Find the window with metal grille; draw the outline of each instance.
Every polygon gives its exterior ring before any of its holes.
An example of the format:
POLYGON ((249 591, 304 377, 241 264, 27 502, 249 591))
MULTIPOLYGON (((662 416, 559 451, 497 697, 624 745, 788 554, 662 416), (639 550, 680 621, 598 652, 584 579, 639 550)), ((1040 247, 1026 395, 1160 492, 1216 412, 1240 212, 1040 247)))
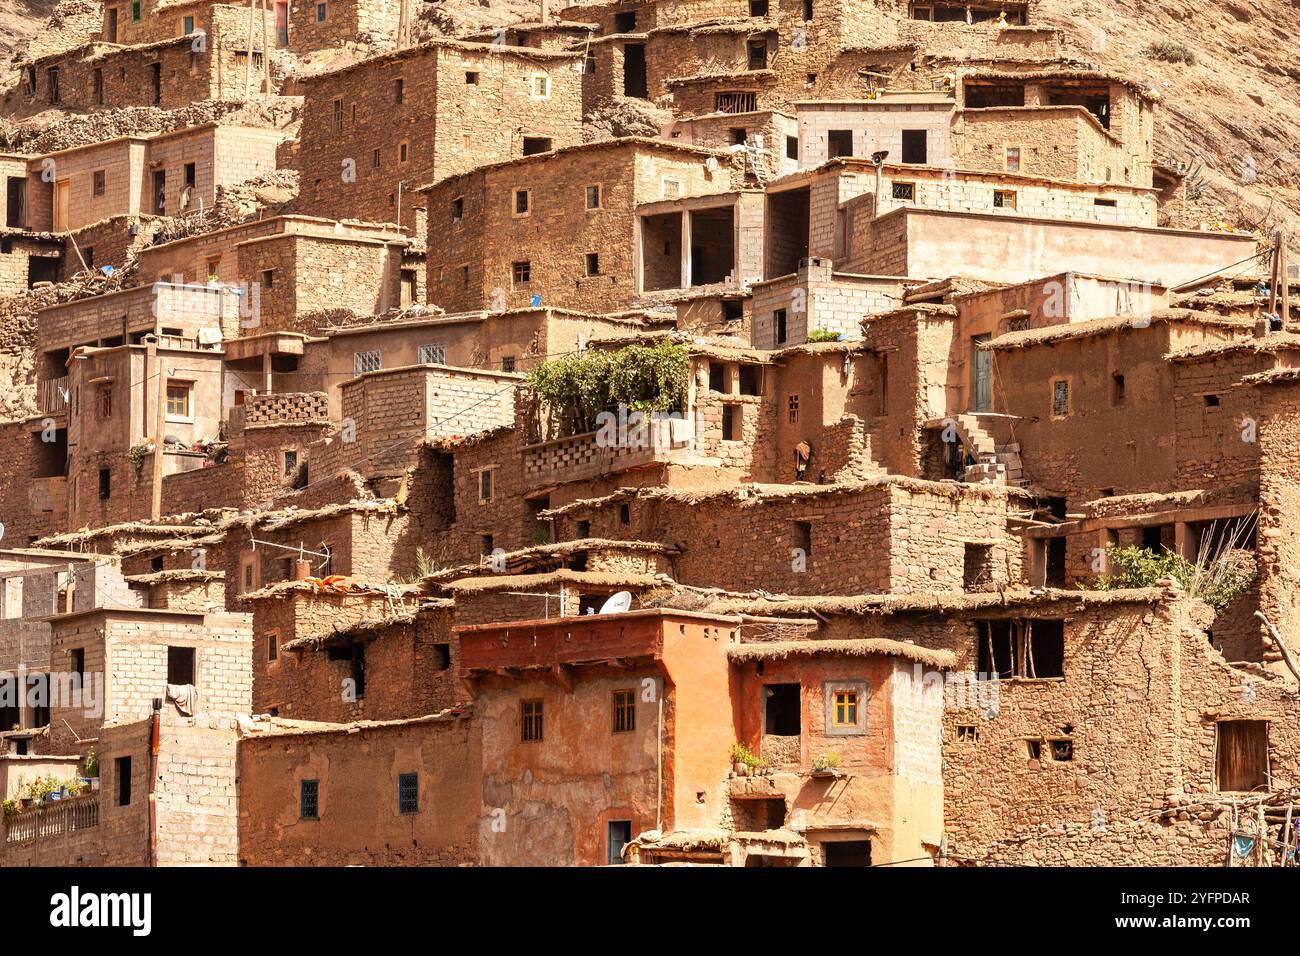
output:
POLYGON ((756 92, 720 92, 715 94, 715 111, 723 113, 735 113, 752 112, 756 110, 756 92))
POLYGON ((445 346, 440 344, 428 344, 419 347, 419 364, 437 364, 441 365, 446 363, 446 353, 445 346))
POLYGON ((319 780, 302 780, 300 784, 300 818, 307 820, 319 820, 319 780))
POLYGON ((994 190, 994 208, 998 208, 1017 209, 1017 201, 1016 192, 1011 190, 994 190))
POLYGON ((1053 417, 1067 417, 1070 413, 1070 391, 1069 380, 1059 379, 1052 382, 1052 397, 1051 412, 1053 417))
POLYGON ((400 814, 414 814, 419 812, 418 789, 418 774, 414 773, 400 774, 398 780, 398 801, 400 814))
POLYGON ((799 417, 799 397, 796 393, 788 396, 788 419, 791 424, 798 423, 799 417))
POLYGON ((635 729, 635 692, 631 690, 620 690, 613 693, 613 733, 620 733, 629 732, 635 729))
POLYGON ((521 702, 521 740, 526 742, 541 741, 543 737, 543 702, 539 700, 527 700, 521 702))
POLYGON ((368 350, 354 353, 354 374, 358 375, 382 369, 382 350, 368 350))
POLYGON ((903 201, 914 201, 915 197, 915 185, 912 183, 894 182, 891 186, 891 195, 893 199, 903 201))

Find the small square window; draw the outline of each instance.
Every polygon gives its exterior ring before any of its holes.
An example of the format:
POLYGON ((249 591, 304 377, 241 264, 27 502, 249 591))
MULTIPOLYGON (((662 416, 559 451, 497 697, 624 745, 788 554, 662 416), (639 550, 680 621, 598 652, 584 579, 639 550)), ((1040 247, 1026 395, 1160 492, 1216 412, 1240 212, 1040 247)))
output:
POLYGON ((512 264, 512 281, 515 286, 519 286, 528 285, 531 280, 531 267, 529 261, 517 261, 512 264))
POLYGON ((168 419, 188 420, 192 417, 191 394, 191 385, 169 383, 166 390, 166 414, 168 419))
POLYGON ((620 690, 613 693, 613 733, 632 732, 635 728, 635 690, 620 690))
POLYGON ((501 372, 514 373, 517 367, 516 356, 503 356, 501 359, 501 372))
POLYGON ((306 820, 319 820, 319 780, 301 780, 300 785, 300 818, 306 820))
POLYGON ((430 364, 441 365, 446 364, 446 350, 444 345, 438 344, 428 344, 419 347, 419 364, 430 364))
POLYGON ((186 647, 168 646, 167 651, 167 684, 172 685, 195 685, 195 647, 186 647))
POLYGON ((534 75, 532 79, 532 96, 539 99, 548 98, 550 95, 550 78, 546 75, 534 75))
POLYGON ((858 713, 859 699, 856 691, 841 690, 834 693, 833 704, 833 726, 840 727, 852 726, 856 727, 858 719, 858 713))
POLYGON ((466 85, 479 85, 479 73, 476 71, 466 71, 465 76, 465 81, 466 85))
POLYGON ((543 700, 526 700, 521 702, 521 740, 525 742, 537 742, 543 740, 543 700))
POLYGON ((414 773, 399 774, 398 783, 398 797, 399 813, 403 815, 419 813, 418 786, 418 774, 414 773))
POLYGON ((799 142, 797 136, 785 136, 785 154, 787 159, 795 160, 799 160, 799 142))
POLYGON ((910 202, 915 201, 915 183, 893 182, 891 185, 891 195, 894 200, 910 202))
POLYGON ((354 353, 354 376, 380 370, 382 366, 382 350, 367 350, 354 353))
POLYGON ((1009 190, 995 190, 993 197, 993 204, 995 208, 1017 209, 1017 196, 1015 191, 1009 190))

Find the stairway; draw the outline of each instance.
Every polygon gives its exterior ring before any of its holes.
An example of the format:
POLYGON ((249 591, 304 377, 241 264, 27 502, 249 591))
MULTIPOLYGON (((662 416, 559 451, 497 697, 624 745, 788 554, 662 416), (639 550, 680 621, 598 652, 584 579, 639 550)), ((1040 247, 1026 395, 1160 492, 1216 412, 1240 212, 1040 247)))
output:
POLYGON ((1023 487, 1026 483, 1023 472, 1019 443, 1010 440, 1009 418, 1001 417, 992 419, 965 412, 952 418, 958 437, 976 459, 976 463, 966 467, 964 476, 967 483, 1003 484, 1023 487), (995 422, 1002 423, 1008 440, 1000 444, 985 423, 991 424, 995 422))

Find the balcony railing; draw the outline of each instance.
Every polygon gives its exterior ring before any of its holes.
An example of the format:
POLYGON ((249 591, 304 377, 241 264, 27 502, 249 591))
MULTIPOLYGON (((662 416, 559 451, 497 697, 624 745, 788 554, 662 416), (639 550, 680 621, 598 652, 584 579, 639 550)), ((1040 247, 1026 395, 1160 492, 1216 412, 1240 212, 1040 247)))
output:
POLYGON ((60 378, 43 381, 39 383, 39 394, 40 412, 47 414, 57 414, 66 413, 68 409, 68 401, 66 397, 69 387, 69 378, 65 376, 60 378))
POLYGON ((28 842, 69 832, 97 827, 99 820, 99 807, 97 795, 50 802, 39 808, 26 810, 5 820, 5 843, 28 842))

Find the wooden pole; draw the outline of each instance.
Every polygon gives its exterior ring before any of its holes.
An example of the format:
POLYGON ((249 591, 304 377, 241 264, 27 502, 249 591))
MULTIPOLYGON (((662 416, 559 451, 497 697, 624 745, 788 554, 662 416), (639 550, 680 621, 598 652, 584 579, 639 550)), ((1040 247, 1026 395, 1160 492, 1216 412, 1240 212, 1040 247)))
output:
POLYGON ((268 0, 261 0, 262 14, 262 30, 264 77, 263 91, 267 96, 272 93, 270 52, 271 48, 269 34, 270 28, 268 18, 268 0))
POLYGON ((158 351, 159 338, 155 335, 153 342, 149 347, 158 381, 156 393, 156 402, 152 484, 151 515, 154 520, 161 518, 163 465, 167 377, 161 356, 158 351))
POLYGON ((1277 307, 1281 236, 1281 232, 1277 231, 1274 236, 1274 246, 1271 258, 1271 272, 1269 306, 1268 310, 1271 314, 1276 312, 1277 307))
POLYGON ((250 11, 247 29, 247 42, 245 80, 244 99, 249 100, 251 93, 251 78, 253 46, 252 40, 253 34, 255 10, 255 0, 249 0, 249 7, 250 11))
POLYGON ((1290 314, 1289 267, 1289 256, 1287 248, 1287 234, 1279 232, 1279 253, 1280 257, 1279 276, 1281 287, 1281 314, 1283 331, 1289 326, 1291 318, 1290 314))

